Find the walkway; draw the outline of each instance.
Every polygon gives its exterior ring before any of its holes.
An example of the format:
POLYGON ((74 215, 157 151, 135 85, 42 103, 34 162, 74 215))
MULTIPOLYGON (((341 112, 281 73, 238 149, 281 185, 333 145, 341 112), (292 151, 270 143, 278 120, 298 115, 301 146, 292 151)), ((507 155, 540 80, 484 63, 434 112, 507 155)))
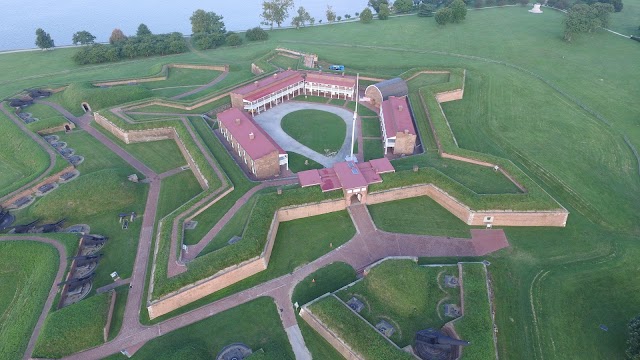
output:
POLYGON ((350 155, 351 136, 353 125, 353 113, 349 110, 336 106, 308 102, 288 101, 259 114, 254 116, 255 121, 286 151, 291 151, 297 153, 323 165, 325 167, 330 168, 336 163, 344 161, 346 156, 350 155), (289 135, 281 128, 281 119, 288 114, 300 110, 319 110, 335 114, 344 120, 346 125, 346 131, 342 147, 334 156, 328 157, 313 150, 302 144, 289 135))
POLYGON ((51 170, 54 168, 56 160, 56 154, 52 147, 37 134, 27 129, 24 123, 11 112, 6 109, 4 103, 0 103, 0 110, 12 121, 26 134, 40 146, 49 156, 49 166, 35 179, 5 196, 0 198, 0 203, 5 201, 25 190, 36 185, 37 184, 50 174, 51 170))
MULTIPOLYGON (((464 239, 430 236, 390 234, 376 229, 367 209, 364 205, 354 205, 348 209, 358 232, 350 241, 327 254, 306 265, 299 268, 293 272, 232 295, 170 319, 148 327, 142 327, 135 333, 120 334, 116 339, 99 347, 72 355, 67 359, 98 359, 156 338, 170 332, 250 301, 262 296, 272 297, 278 307, 285 330, 297 325, 295 311, 291 302, 292 291, 298 283, 320 268, 335 262, 345 262, 358 270, 386 257, 395 256, 437 257, 444 256, 481 256, 508 246, 508 242, 502 230, 482 230, 472 231, 472 239, 464 239)), ((296 341, 295 328, 289 331, 290 341, 296 341)))
POLYGON ((226 78, 229 72, 228 71, 224 71, 220 75, 210 82, 193 90, 174 96, 169 99, 174 100, 178 100, 191 95, 202 91, 212 87, 214 86, 226 78))
POLYGON ((58 292, 58 283, 62 282, 67 265, 67 255, 65 247, 58 241, 46 238, 35 236, 0 236, 0 241, 35 241, 48 244, 56 248, 59 254, 59 264, 57 273, 52 285, 48 296, 29 341, 24 355, 24 359, 31 359, 36 342, 48 313, 52 306, 55 298, 58 292))

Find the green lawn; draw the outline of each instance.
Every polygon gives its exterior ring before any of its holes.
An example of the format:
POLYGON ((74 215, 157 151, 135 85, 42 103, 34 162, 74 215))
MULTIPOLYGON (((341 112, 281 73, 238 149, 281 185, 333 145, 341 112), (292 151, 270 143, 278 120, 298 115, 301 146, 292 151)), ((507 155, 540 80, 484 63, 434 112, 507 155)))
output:
POLYGON ((157 212, 157 218, 161 219, 203 191, 191 170, 187 170, 162 180, 159 200, 157 212))
POLYGON ((326 104, 329 99, 329 98, 324 97, 320 96, 306 95, 301 95, 296 97, 292 100, 320 103, 326 104))
MULTIPOLYGON (((134 355, 131 359, 198 359, 207 360, 215 358, 225 346, 235 343, 243 343, 250 347, 254 352, 262 349, 265 353, 263 359, 277 360, 282 359, 294 359, 294 355, 289 344, 287 336, 282 326, 277 308, 271 298, 261 297, 257 299, 166 334, 148 342, 134 355)), ((126 359, 125 355, 117 354, 109 359, 126 359)))
POLYGON ((57 250, 50 245, 33 242, 0 242, 0 281, 3 290, 0 294, 0 351, 0 357, 7 360, 22 359, 33 330, 42 310, 58 268, 59 256, 57 250))
POLYGON ((174 140, 162 140, 160 141, 154 141, 150 142, 136 143, 125 145, 122 144, 125 150, 142 162, 158 174, 175 169, 181 166, 187 165, 187 161, 183 156, 174 140))
POLYGON ((418 75, 407 83, 410 92, 414 92, 423 87, 436 84, 445 83, 450 81, 450 74, 431 74, 423 73, 418 75))
POLYGON ((297 69, 300 63, 301 58, 292 58, 287 56, 281 55, 278 54, 269 60, 269 64, 270 63, 280 68, 285 69, 285 70, 289 68, 293 69, 297 69))
POLYGON ((380 121, 378 117, 373 118, 361 118, 362 126, 362 135, 365 137, 382 137, 380 125, 380 121))
POLYGON ((302 155, 298 154, 294 152, 287 152, 289 160, 288 165, 289 163, 289 169, 294 173, 306 170, 315 169, 322 169, 324 166, 302 155), (304 163, 307 162, 307 164, 304 163))
MULTIPOLYGON (((156 89, 183 86, 190 86, 188 85, 199 86, 204 85, 218 77, 221 73, 220 71, 216 71, 203 69, 169 68, 168 71, 168 77, 166 80, 143 83, 143 86, 149 89, 156 89)), ((191 89, 189 89, 182 91, 185 92, 191 89)))
POLYGON ((470 342, 471 345, 464 347, 462 359, 467 360, 482 360, 495 358, 496 351, 493 340, 493 326, 491 318, 491 310, 488 299, 485 269, 483 264, 463 264, 463 284, 464 290, 465 312, 463 316, 455 322, 454 326, 460 338, 470 342))
POLYGON ((343 119, 334 114, 319 110, 299 110, 288 114, 282 118, 281 123, 282 129, 289 135, 302 144, 321 154, 336 152, 342 147, 345 139, 346 129, 346 125, 343 119))
POLYGON ((384 157, 384 153, 383 144, 381 139, 364 139, 363 142, 364 161, 367 161, 384 157))
POLYGON ((332 359, 341 360, 345 358, 328 342, 309 325, 297 315, 297 321, 305 342, 307 348, 314 359, 332 359))
POLYGON ((425 196, 411 198, 367 206, 377 227, 385 231, 402 233, 470 238, 469 226, 449 212, 429 197, 425 196))
POLYGON ((2 113, 0 113, 0 131, 3 135, 2 148, 0 152, 0 197, 1 197, 17 189, 36 178, 48 168, 49 164, 49 156, 39 145, 20 130, 20 128, 2 113))
MULTIPOLYGON (((358 107, 358 114, 361 116, 378 116, 378 113, 368 108, 361 104, 358 107)), ((351 111, 355 110, 355 102, 350 101, 347 105, 347 108, 353 110, 351 111)))
POLYGON ((103 330, 107 320, 110 296, 107 292, 99 295, 90 297, 79 302, 68 306, 56 311, 49 313, 37 341, 33 356, 44 358, 57 358, 72 354, 81 350, 103 344, 103 330))
POLYGON ((297 303, 301 306, 329 292, 333 292, 346 285, 356 280, 356 274, 354 269, 348 264, 341 262, 337 262, 326 266, 316 271, 297 284, 292 295, 292 302, 297 303))
MULTIPOLYGON (((211 252, 215 251, 228 245, 228 241, 235 236, 241 237, 246 227, 247 222, 256 202, 256 198, 253 197, 237 211, 233 217, 203 250, 198 256, 203 256, 211 252)), ((211 228, 211 226, 206 226, 206 224, 198 225, 201 226, 211 228)))
POLYGON ((46 129, 62 125, 68 123, 68 120, 55 110, 48 106, 40 104, 34 104, 24 108, 22 112, 31 113, 33 118, 37 118, 40 120, 33 123, 26 125, 30 130, 35 132, 46 129))
MULTIPOLYGON (((448 298, 444 303, 458 303, 459 298, 458 289, 444 288, 444 274, 458 276, 458 270, 456 266, 440 267, 423 267, 410 260, 394 260, 384 262, 372 269, 370 273, 361 281, 354 285, 340 291, 336 295, 346 303, 354 296, 364 303, 365 307, 360 314, 371 324, 375 326, 380 320, 386 320, 395 327, 395 333, 389 338, 401 348, 411 344, 417 331, 431 327, 439 328, 452 319, 444 317, 443 306, 438 307, 439 302, 443 299, 448 298)), ((465 307, 473 308, 465 303, 465 307)))

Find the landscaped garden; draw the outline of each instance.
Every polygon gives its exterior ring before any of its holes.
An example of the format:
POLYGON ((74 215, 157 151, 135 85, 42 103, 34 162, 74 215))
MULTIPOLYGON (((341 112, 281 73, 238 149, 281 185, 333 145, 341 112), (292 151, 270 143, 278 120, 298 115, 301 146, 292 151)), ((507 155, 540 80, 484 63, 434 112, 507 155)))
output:
POLYGON ((344 142, 346 134, 346 125, 343 119, 336 115, 331 113, 319 110, 300 110, 288 114, 281 119, 281 127, 286 133, 299 142, 312 150, 322 154, 330 154, 339 151, 344 142))

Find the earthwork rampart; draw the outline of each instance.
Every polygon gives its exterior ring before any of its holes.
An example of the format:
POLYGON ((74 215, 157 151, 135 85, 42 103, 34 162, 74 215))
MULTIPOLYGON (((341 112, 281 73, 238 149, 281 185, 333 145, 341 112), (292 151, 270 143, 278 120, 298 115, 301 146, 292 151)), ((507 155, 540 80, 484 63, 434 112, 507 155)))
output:
POLYGON ((4 201, 1 205, 4 208, 10 207, 14 202, 23 197, 34 194, 41 187, 48 184, 52 184, 57 182, 62 174, 73 171, 75 168, 71 164, 64 169, 59 172, 52 175, 44 179, 40 182, 35 185, 16 194, 4 201))
POLYGON ((161 75, 151 77, 132 79, 119 80, 113 81, 94 83, 94 86, 102 87, 105 86, 112 86, 134 84, 150 82, 161 81, 168 79, 168 71, 170 68, 174 68, 191 69, 200 70, 223 71, 221 72, 229 71, 229 65, 206 65, 184 64, 165 64, 160 72, 161 75))

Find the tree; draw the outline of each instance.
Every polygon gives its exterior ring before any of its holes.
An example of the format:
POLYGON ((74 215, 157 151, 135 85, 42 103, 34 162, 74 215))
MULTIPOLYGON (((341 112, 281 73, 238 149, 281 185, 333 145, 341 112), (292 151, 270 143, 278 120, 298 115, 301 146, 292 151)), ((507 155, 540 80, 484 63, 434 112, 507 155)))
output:
POLYGON ((350 19, 352 16, 349 14, 345 14, 344 17, 346 19, 350 19))
POLYGON ((406 13, 410 12, 413 8, 413 0, 396 0, 393 4, 394 10, 398 13, 406 13))
POLYGON ((143 23, 141 23, 138 27, 137 29, 136 36, 143 36, 152 35, 152 33, 148 27, 143 23))
POLYGON ((212 34, 217 33, 222 34, 226 33, 225 23, 222 21, 223 17, 218 15, 214 12, 207 12, 201 9, 199 9, 194 12, 190 18, 192 29, 193 34, 201 33, 212 34))
POLYGON ((418 16, 421 17, 430 17, 434 16, 434 12, 436 8, 434 4, 421 3, 418 10, 418 16))
POLYGON ((445 7, 440 9, 435 13, 435 19, 436 23, 440 25, 444 25, 452 21, 452 11, 449 7, 445 7))
POLYGON ((226 44, 230 46, 238 46, 242 44, 243 40, 238 34, 234 33, 230 32, 232 33, 228 33, 226 37, 226 44))
POLYGON ((336 19, 336 14, 335 12, 330 5, 327 5, 326 16, 327 21, 330 22, 334 22, 336 19))
POLYGON ((629 336, 627 343, 628 347, 626 351, 626 356, 631 360, 640 360, 640 315, 631 320, 628 326, 629 336))
POLYGON ((126 40, 127 38, 124 34, 119 28, 115 28, 112 32, 109 39, 109 43, 113 45, 121 42, 126 40))
POLYGON ((36 31, 36 38, 35 45, 39 48, 43 50, 46 50, 51 48, 55 46, 53 40, 50 35, 40 28, 39 27, 36 31))
POLYGON ((582 4, 576 4, 569 9, 565 17, 564 22, 565 27, 564 34, 564 39, 567 41, 571 41, 576 34, 593 32, 597 27, 608 25, 610 12, 612 12, 614 8, 611 4, 603 4, 597 3, 592 5, 582 4))
POLYGON ((379 13, 380 9, 380 7, 382 4, 386 4, 388 7, 389 3, 388 0, 369 0, 368 5, 369 7, 373 8, 376 13, 379 13))
POLYGON ((390 14, 390 10, 388 4, 384 3, 382 3, 377 14, 379 20, 386 20, 389 18, 390 14))
MULTIPOLYGON (((477 8, 481 8, 485 5, 484 4, 483 0, 474 0, 474 7, 477 8)), ((527 1, 529 0, 525 0, 523 1, 527 1)))
POLYGON ((247 31, 245 35, 248 41, 263 41, 268 39, 268 33, 260 27, 256 27, 248 30, 247 31))
POLYGON ((623 7, 623 5, 622 0, 611 0, 609 1, 603 1, 601 2, 610 3, 612 6, 613 4, 614 10, 615 12, 619 12, 622 11, 623 7))
POLYGON ((304 27, 306 23, 311 21, 311 17, 304 7, 300 6, 297 11, 297 15, 296 16, 292 18, 292 26, 294 26, 297 28, 304 27))
POLYGON ((262 24, 269 25, 272 29, 275 22, 279 28, 289 16, 289 10, 293 8, 294 4, 293 0, 275 0, 267 1, 265 0, 262 5, 263 9, 261 16, 263 20, 262 24))
POLYGON ((466 6, 463 0, 454 0, 449 6, 450 9, 452 14, 451 21, 455 22, 459 22, 464 20, 466 18, 467 10, 466 6))
POLYGON ((373 19, 373 14, 370 8, 366 7, 360 14, 360 22, 363 23, 371 23, 373 19))
POLYGON ((93 44, 95 40, 96 37, 87 31, 80 31, 73 34, 72 41, 74 45, 80 44, 82 45, 86 45, 93 44))

